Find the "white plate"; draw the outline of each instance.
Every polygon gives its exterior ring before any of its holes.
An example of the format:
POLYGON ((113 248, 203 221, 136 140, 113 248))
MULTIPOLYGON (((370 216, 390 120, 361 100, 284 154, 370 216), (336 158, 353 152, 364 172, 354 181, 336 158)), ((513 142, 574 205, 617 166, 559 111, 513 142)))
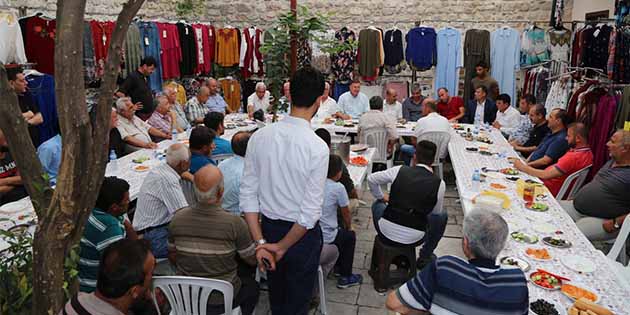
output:
POLYGON ((556 227, 549 223, 540 221, 536 221, 538 222, 532 222, 532 229, 542 234, 553 234, 557 230, 556 227))
MULTIPOLYGON (((597 299, 594 301, 591 302, 595 303, 599 303, 599 302, 601 299, 601 295, 596 291, 590 287, 587 286, 580 283, 575 283, 570 282, 562 284, 565 285, 572 285, 576 287, 578 287, 582 289, 587 290, 596 295, 597 299)), ((562 295, 563 294, 573 301, 575 301, 576 300, 561 290, 562 295)))
POLYGON ((548 259, 542 259, 531 256, 526 252, 527 248, 538 249, 536 250, 546 249, 542 247, 536 247, 528 246, 522 253, 528 258, 536 261, 547 262, 553 260, 554 257, 551 252, 547 248, 547 252, 549 253, 550 258, 548 259))
POLYGON ((350 146, 350 150, 353 152, 359 152, 364 151, 368 149, 368 145, 364 144, 355 144, 350 146))
POLYGON ((567 255, 561 257, 560 260, 564 266, 574 271, 584 273, 590 273, 594 272, 598 267, 590 260, 581 256, 575 255, 567 255))

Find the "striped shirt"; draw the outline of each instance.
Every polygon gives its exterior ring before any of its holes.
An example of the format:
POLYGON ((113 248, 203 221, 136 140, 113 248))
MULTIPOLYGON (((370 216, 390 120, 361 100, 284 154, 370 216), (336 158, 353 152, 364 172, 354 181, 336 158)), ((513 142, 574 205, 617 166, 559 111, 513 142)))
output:
MULTIPOLYGON (((88 314, 97 315, 125 315, 121 312, 115 306, 103 300, 98 297, 93 293, 84 293, 80 292, 76 298, 78 303, 88 314)), ((64 307, 59 313, 59 315, 83 315, 86 314, 74 308, 71 301, 68 301, 64 307)))
POLYGON ((155 110, 148 120, 147 123, 153 127, 167 134, 171 134, 172 128, 172 120, 171 116, 167 113, 168 114, 162 114, 155 110))
MULTIPOLYGON (((176 268, 179 275, 209 278, 230 281, 234 287, 234 296, 237 296, 242 283, 237 275, 238 264, 236 260, 237 256, 251 263, 255 263, 255 246, 245 222, 241 217, 233 215, 216 205, 211 205, 200 203, 196 203, 177 212, 174 216, 169 226, 169 234, 168 243, 169 249, 176 249, 176 268)), ((222 304, 223 300, 221 295, 211 295, 210 304, 222 304)))
POLYGON ((136 231, 141 231, 150 227, 154 227, 165 224, 171 221, 173 214, 179 209, 188 206, 188 204, 183 193, 179 175, 168 163, 163 163, 151 170, 145 179, 140 189, 137 200, 137 205, 133 221, 133 226, 136 231))
POLYGON ((83 235, 80 241, 80 247, 78 267, 79 274, 78 275, 80 286, 80 291, 85 292, 93 292, 96 288, 97 277, 100 258, 104 250, 111 244, 121 239, 125 238, 126 234, 124 226, 124 217, 115 217, 95 207, 91 213, 86 223, 83 235))
POLYGON ((504 269, 495 265, 494 261, 482 259, 472 259, 468 262, 453 256, 443 256, 434 261, 396 291, 397 296, 404 305, 410 308, 423 311, 429 311, 434 315, 447 314, 484 315, 503 314, 527 314, 529 307, 527 281, 522 271, 517 268, 504 269))
POLYGON ((187 119, 192 123, 199 118, 203 119, 208 112, 208 108, 205 104, 201 104, 196 96, 188 100, 185 107, 185 111, 187 119))

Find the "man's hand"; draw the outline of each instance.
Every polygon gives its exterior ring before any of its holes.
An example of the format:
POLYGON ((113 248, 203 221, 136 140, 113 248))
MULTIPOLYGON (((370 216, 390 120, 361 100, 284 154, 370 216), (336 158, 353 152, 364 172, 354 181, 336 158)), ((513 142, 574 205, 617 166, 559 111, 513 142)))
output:
POLYGON ((603 229, 608 233, 612 233, 615 232, 614 223, 615 223, 614 219, 610 219, 612 220, 605 220, 602 224, 603 229))
POLYGON ((35 115, 32 111, 28 111, 24 113, 22 113, 23 118, 27 121, 34 117, 35 115))
POLYGON ((257 247, 257 258, 258 256, 258 251, 263 250, 267 252, 272 254, 275 261, 280 261, 283 257, 287 250, 288 249, 283 247, 278 243, 267 243, 257 247))
POLYGON ((502 127, 500 123, 496 121, 491 125, 495 128, 498 129, 500 129, 502 127))
POLYGON ((510 162, 512 162, 515 168, 521 171, 524 171, 526 167, 526 164, 522 161, 519 159, 513 158, 515 159, 510 159, 510 162))
POLYGON ((384 193, 383 196, 382 201, 386 203, 389 203, 389 195, 388 193, 384 193))
POLYGON ((256 249, 256 258, 259 268, 261 271, 265 271, 266 267, 264 263, 263 262, 263 258, 267 260, 270 263, 271 267, 270 271, 275 271, 276 269, 276 260, 275 260, 273 255, 269 251, 262 247, 263 246, 268 244, 265 244, 260 246, 256 249))
POLYGON ((153 142, 150 142, 146 144, 145 148, 149 149, 153 149, 157 148, 157 144, 153 142))
POLYGON ((138 102, 134 104, 134 107, 136 111, 139 110, 143 109, 143 105, 142 102, 138 102))
POLYGON ((456 119, 451 119, 447 122, 452 123, 458 123, 458 120, 456 119))

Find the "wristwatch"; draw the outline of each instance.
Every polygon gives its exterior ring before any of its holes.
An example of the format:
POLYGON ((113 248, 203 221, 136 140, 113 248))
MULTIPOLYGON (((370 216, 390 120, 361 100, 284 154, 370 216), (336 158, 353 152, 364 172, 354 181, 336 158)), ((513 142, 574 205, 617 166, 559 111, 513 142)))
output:
POLYGON ((257 246, 263 245, 267 243, 267 241, 263 238, 259 239, 261 240, 256 241, 257 246))
POLYGON ((614 224, 613 225, 614 229, 617 230, 621 229, 621 227, 616 218, 614 218, 613 221, 614 224))

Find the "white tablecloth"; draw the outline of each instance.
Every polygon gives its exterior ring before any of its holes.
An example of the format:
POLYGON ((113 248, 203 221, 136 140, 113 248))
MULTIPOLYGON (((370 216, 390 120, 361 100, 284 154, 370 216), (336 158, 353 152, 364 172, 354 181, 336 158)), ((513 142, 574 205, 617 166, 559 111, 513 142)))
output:
MULTIPOLYGON (((489 183, 498 183, 509 187, 503 191, 511 198, 511 209, 502 211, 502 215, 508 223, 510 231, 522 231, 538 236, 539 242, 535 244, 527 244, 519 243, 509 238, 499 258, 509 255, 526 260, 531 266, 531 271, 525 272, 527 276, 538 268, 563 276, 592 289, 602 298, 599 304, 609 308, 617 314, 630 314, 630 291, 623 287, 621 282, 610 267, 608 259, 590 243, 554 198, 550 195, 544 202, 551 208, 546 212, 536 212, 525 209, 523 200, 516 195, 516 185, 497 172, 498 178, 487 178, 485 183, 481 184, 480 191, 489 189, 489 183), (594 273, 578 273, 564 266, 560 258, 567 255, 579 255, 591 261, 598 267, 594 273), (531 259, 524 254, 528 247, 547 248, 553 260, 544 262, 531 259), (572 242, 573 246, 566 249, 555 248, 542 244, 542 237, 554 235, 572 242), (553 233, 540 233, 549 225, 553 226, 553 233), (555 235, 554 231, 561 231, 562 234, 555 235)), ((469 213, 474 207, 471 199, 478 193, 473 191, 472 176, 474 170, 484 167, 499 169, 512 166, 506 158, 497 155, 489 156, 482 155, 477 152, 469 152, 464 148, 484 146, 489 147, 490 151, 508 156, 517 157, 516 153, 498 130, 492 128, 488 137, 493 141, 492 145, 476 142, 467 141, 453 130, 448 149, 455 173, 457 187, 460 194, 464 214, 469 213)), ((541 298, 554 301, 566 308, 574 303, 559 291, 550 291, 537 287, 530 283, 529 288, 530 302, 541 298)), ((521 173, 521 178, 533 178, 521 173)))

